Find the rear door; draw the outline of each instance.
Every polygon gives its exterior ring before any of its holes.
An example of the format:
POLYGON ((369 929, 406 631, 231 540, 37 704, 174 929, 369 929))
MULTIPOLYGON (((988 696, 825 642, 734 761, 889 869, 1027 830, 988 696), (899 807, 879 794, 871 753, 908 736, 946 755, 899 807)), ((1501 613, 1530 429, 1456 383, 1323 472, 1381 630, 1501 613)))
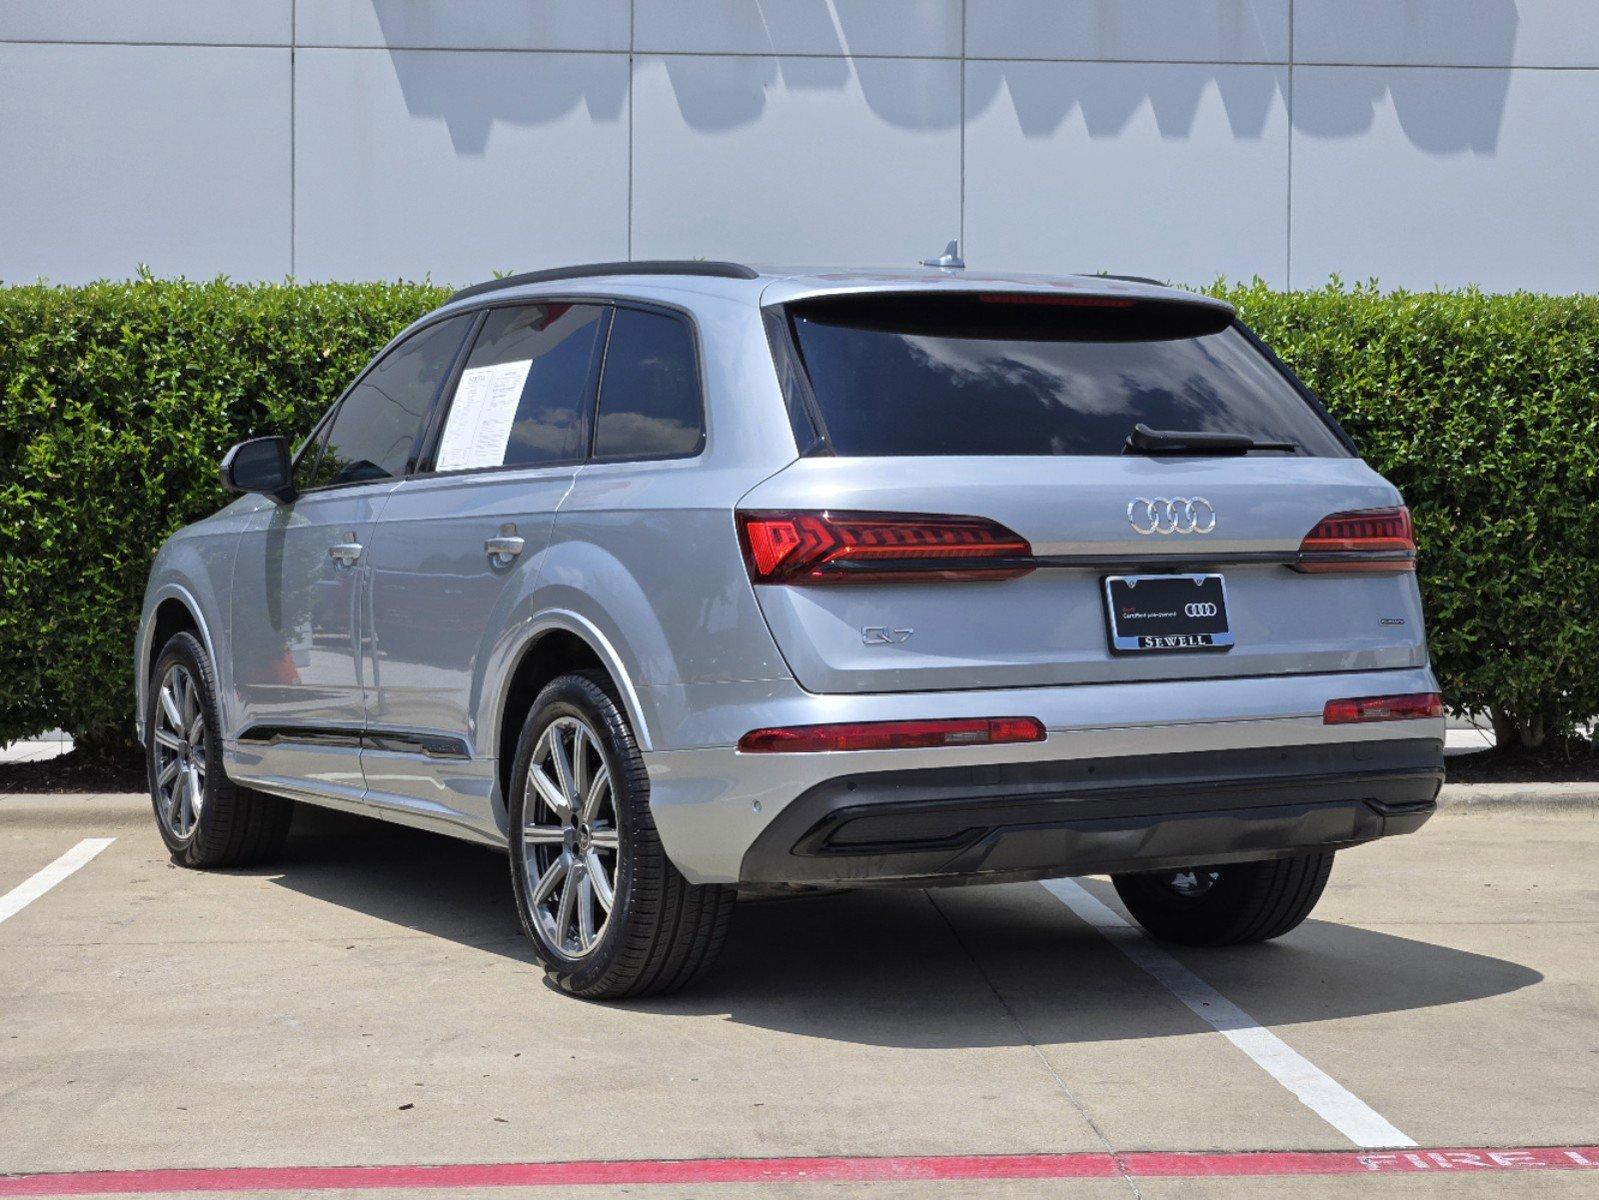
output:
POLYGON ((370 564, 370 723, 363 763, 373 802, 486 831, 494 826, 490 802, 495 746, 482 744, 474 719, 486 662, 511 624, 513 604, 531 591, 527 578, 549 538, 553 517, 587 451, 592 400, 611 311, 605 304, 553 302, 491 307, 484 316, 419 471, 392 491, 375 534, 370 564))
MULTIPOLYGON (((801 685, 818 692, 896 691, 1368 670, 1424 663, 1419 592, 1402 553, 1339 541, 1330 561, 1312 562, 1300 554, 1307 536, 1330 514, 1396 510, 1398 493, 1354 456, 1337 428, 1220 308, 1208 304, 1090 297, 1082 301, 1011 294, 917 297, 874 294, 789 306, 784 323, 809 388, 809 413, 826 434, 823 448, 758 486, 740 503, 746 519, 776 518, 773 547, 859 541, 817 572, 755 587, 768 625, 801 685), (1140 594, 1161 599, 1153 629, 1189 627, 1157 618, 1190 607, 1165 576, 1195 575, 1193 604, 1225 606, 1227 636, 1130 651, 1114 644, 1107 579, 1159 577, 1140 594), (1219 453, 1129 452, 1128 436, 1138 424, 1163 432, 1235 434, 1293 449, 1219 453), (942 545, 935 553, 957 557, 916 572, 917 547, 968 540, 1004 548, 1002 570, 942 545), (851 517, 862 513, 981 518, 994 526, 905 522, 898 527, 851 517), (832 526, 783 532, 784 514, 833 514, 832 526)), ((1136 637, 1143 609, 1118 585, 1119 617, 1136 637)))

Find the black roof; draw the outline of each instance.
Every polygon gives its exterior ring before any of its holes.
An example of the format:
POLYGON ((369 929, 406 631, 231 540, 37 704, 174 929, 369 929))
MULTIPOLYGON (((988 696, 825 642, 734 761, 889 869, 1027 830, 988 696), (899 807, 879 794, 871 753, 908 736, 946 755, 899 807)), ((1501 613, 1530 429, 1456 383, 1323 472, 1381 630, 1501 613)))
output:
POLYGON ((696 260, 638 260, 632 261, 585 264, 520 273, 466 287, 454 293, 447 303, 499 290, 530 284, 604 276, 633 275, 670 275, 708 277, 747 280, 759 278, 759 273, 745 265, 728 262, 696 260))

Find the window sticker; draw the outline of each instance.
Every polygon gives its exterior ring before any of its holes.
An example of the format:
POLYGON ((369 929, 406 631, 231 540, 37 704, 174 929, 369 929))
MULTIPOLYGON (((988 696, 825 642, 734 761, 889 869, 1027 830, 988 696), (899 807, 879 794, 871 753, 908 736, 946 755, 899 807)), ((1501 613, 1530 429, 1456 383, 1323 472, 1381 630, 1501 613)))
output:
POLYGON ((503 462, 513 423, 532 362, 528 359, 468 369, 462 374, 442 437, 435 467, 438 472, 500 466, 503 462))

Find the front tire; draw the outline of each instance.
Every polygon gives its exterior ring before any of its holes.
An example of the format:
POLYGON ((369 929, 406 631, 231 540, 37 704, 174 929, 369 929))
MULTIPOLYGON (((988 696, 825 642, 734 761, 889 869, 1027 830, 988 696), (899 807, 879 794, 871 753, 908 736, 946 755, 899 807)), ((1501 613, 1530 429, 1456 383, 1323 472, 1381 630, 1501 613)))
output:
POLYGON ((513 766, 509 812, 512 884, 520 920, 550 981, 567 992, 590 999, 614 999, 667 993, 686 987, 710 968, 727 933, 736 894, 732 887, 690 885, 668 860, 650 814, 648 777, 630 728, 603 675, 576 673, 558 677, 539 694, 523 725, 513 766))
POLYGON ((1156 939, 1183 945, 1212 947, 1260 942, 1285 935, 1305 920, 1321 897, 1335 857, 1331 851, 1280 859, 1143 874, 1117 874, 1111 878, 1121 900, 1136 920, 1156 939))
POLYGON ((287 839, 293 815, 293 801, 237 786, 227 776, 222 762, 221 722, 214 671, 204 648, 190 633, 178 633, 165 644, 152 669, 146 718, 147 779, 158 829, 175 862, 197 868, 249 865, 276 858, 287 839))

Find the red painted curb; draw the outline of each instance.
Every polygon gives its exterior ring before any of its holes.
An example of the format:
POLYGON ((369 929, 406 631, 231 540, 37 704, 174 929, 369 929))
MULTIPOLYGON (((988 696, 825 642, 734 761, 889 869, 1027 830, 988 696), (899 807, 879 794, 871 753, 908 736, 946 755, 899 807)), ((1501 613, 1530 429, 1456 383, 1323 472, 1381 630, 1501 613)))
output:
POLYGON ((0 1197, 26 1197, 342 1189, 442 1189, 550 1186, 993 1179, 1139 1177, 1317 1176, 1374 1173, 1460 1173, 1599 1170, 1599 1146, 1573 1147, 1459 1148, 1348 1152, 1247 1152, 1213 1153, 1157 1152, 954 1156, 766 1158, 586 1161, 531 1163, 309 1167, 206 1168, 0 1175, 0 1197))

